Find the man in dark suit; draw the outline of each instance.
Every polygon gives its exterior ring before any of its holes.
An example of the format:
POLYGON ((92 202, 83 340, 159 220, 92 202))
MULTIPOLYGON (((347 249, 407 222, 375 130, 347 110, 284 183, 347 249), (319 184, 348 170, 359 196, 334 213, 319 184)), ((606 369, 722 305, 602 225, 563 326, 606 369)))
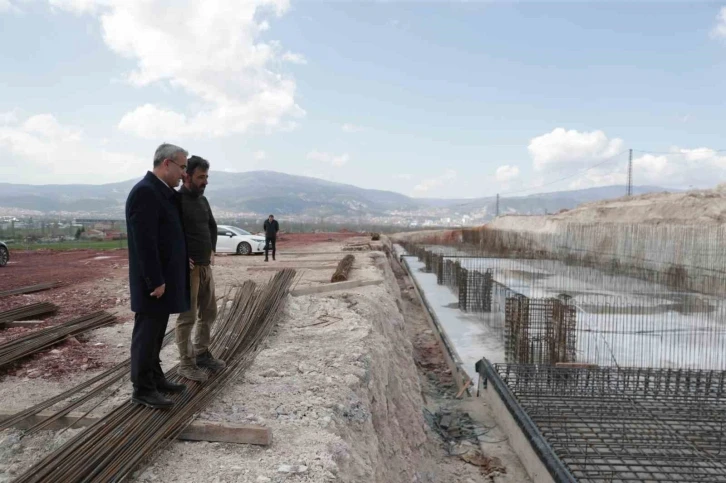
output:
POLYGON ((166 379, 162 370, 159 357, 170 314, 186 312, 190 307, 190 293, 189 262, 176 188, 183 176, 186 165, 188 153, 180 147, 163 143, 155 152, 152 172, 147 172, 146 176, 131 190, 126 203, 126 215, 128 235, 129 273, 131 308, 135 315, 131 347, 131 379, 134 387, 132 402, 154 408, 170 408, 174 403, 160 393, 184 392, 186 385, 172 383, 166 379))
POLYGON ((265 254, 265 262, 269 261, 268 256, 268 252, 271 247, 272 250, 272 257, 275 261, 276 247, 276 237, 279 230, 279 226, 278 221, 274 219, 274 215, 271 214, 265 222, 264 221, 263 227, 265 234, 266 241, 264 250, 265 254))

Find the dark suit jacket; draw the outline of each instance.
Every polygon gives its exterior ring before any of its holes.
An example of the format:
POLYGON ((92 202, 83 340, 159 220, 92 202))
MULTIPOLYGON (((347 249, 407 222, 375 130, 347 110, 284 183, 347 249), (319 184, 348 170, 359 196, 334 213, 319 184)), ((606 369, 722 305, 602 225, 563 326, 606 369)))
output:
POLYGON ((131 190, 126 203, 126 218, 128 234, 129 276, 131 299, 131 311, 138 313, 148 313, 169 314, 186 312, 190 307, 190 290, 188 257, 177 192, 172 189, 151 172, 150 172, 131 190), (164 295, 159 299, 150 296, 151 291, 162 284, 166 284, 164 295))

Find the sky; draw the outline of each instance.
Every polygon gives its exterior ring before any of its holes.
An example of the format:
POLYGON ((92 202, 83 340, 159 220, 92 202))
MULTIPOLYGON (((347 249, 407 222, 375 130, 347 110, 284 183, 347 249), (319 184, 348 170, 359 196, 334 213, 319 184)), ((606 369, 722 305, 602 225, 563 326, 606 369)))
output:
POLYGON ((216 171, 274 170, 421 197, 452 198, 517 195, 626 183, 629 150, 633 148, 633 184, 686 189, 712 187, 726 178, 726 2, 465 1, 175 0, 0 0, 0 182, 37 184, 106 183, 141 177, 150 168, 157 145, 171 142, 211 161, 210 184, 216 171))

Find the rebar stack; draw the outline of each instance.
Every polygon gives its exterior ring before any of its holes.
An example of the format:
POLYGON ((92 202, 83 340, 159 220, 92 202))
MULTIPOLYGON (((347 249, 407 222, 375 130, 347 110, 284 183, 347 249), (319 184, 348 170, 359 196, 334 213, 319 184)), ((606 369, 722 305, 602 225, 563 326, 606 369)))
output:
MULTIPOLYGON (((186 392, 174 396, 175 407, 167 411, 153 410, 128 403, 122 405, 92 426, 77 435, 18 478, 16 482, 97 482, 120 481, 132 474, 182 432, 193 419, 194 415, 205 407, 225 384, 236 377, 252 363, 261 343, 267 336, 275 324, 295 275, 295 270, 286 269, 279 272, 264 288, 257 290, 254 283, 248 281, 236 290, 231 300, 225 301, 218 319, 218 328, 210 350, 227 363, 227 367, 219 373, 210 373, 207 383, 190 383, 186 392)), ((167 373, 168 380, 179 381, 175 368, 167 373)))
POLYGON ((59 287, 63 285, 61 282, 51 282, 49 283, 43 283, 19 288, 0 291, 0 298, 8 296, 15 295, 34 293, 42 291, 48 290, 59 287))
POLYGON ((97 328, 114 323, 117 318, 103 311, 99 311, 51 327, 45 328, 17 338, 0 345, 0 367, 8 364, 52 346, 70 337, 76 336, 97 328))
MULTIPOLYGON (((16 414, 11 417, 0 422, 0 431, 10 428, 29 417, 38 414, 42 411, 46 410, 59 403, 70 400, 66 405, 59 409, 50 417, 25 430, 25 434, 30 434, 43 429, 58 419, 68 414, 75 409, 82 407, 88 402, 100 398, 108 390, 121 381, 125 380, 130 371, 130 358, 122 362, 102 373, 60 394, 16 414)), ((162 348, 169 344, 174 337, 174 328, 166 334, 162 344, 162 348)))
POLYGON ((3 323, 25 320, 35 317, 44 316, 55 313, 59 307, 51 303, 43 302, 26 305, 12 309, 0 312, 0 329, 3 325, 3 323))

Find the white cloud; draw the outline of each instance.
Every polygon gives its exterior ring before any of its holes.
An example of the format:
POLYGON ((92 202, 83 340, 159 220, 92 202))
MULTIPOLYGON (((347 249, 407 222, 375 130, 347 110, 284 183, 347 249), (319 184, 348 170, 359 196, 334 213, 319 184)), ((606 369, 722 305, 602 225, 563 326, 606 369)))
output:
POLYGON ((266 154, 265 151, 259 150, 254 153, 254 158, 257 160, 263 160, 266 158, 266 154))
POLYGON ((360 132, 364 130, 364 128, 360 126, 349 123, 344 123, 341 128, 344 132, 351 133, 360 132))
POLYGON ((442 175, 435 178, 426 179, 422 181, 414 187, 414 191, 420 193, 424 193, 428 192, 433 189, 441 186, 457 178, 457 172, 451 169, 447 169, 442 175))
POLYGON ((410 174, 404 173, 400 173, 402 174, 397 174, 393 176, 394 179, 411 180, 413 176, 410 174))
POLYGON ((99 18, 105 43, 114 52, 136 62, 136 68, 126 79, 137 88, 159 83, 183 90, 192 97, 192 108, 180 113, 176 108, 153 104, 142 105, 123 116, 118 128, 145 138, 176 137, 214 137, 244 132, 254 127, 269 129, 290 128, 290 118, 300 117, 305 114, 295 101, 296 82, 273 70, 281 60, 294 61, 305 60, 298 54, 283 54, 279 43, 259 41, 260 33, 270 28, 263 16, 282 15, 289 9, 289 0, 249 0, 242 2, 230 2, 226 0, 192 0, 171 3, 161 0, 49 0, 52 6, 78 14, 87 13, 99 18))
POLYGON ((720 9, 720 10, 717 16, 717 22, 716 26, 712 29, 711 34, 713 38, 719 38, 726 39, 726 5, 720 9))
POLYGON ((80 128, 61 124, 52 114, 40 114, 31 116, 24 120, 7 118, 7 122, 0 124, 0 179, 11 181, 38 183, 78 183, 85 182, 96 183, 117 181, 142 173, 151 167, 151 154, 148 158, 142 158, 133 154, 116 152, 104 148, 86 137, 80 128), (25 178, 18 179, 19 173, 27 174, 25 178))
MULTIPOLYGON (((693 149, 674 147, 668 152, 663 154, 642 154, 633 158, 633 185, 653 185, 666 187, 683 188, 691 186, 701 188, 713 187, 716 183, 726 175, 726 153, 721 153, 709 148, 697 148, 693 149)), ((617 185, 624 185, 627 181, 627 160, 615 166, 605 166, 590 170, 571 183, 569 188, 583 188, 596 186, 617 185)))
POLYGON ((19 13, 20 9, 9 0, 0 0, 0 13, 19 13))
POLYGON ((100 7, 107 6, 112 2, 103 0, 48 0, 48 2, 52 7, 71 12, 78 15, 97 12, 100 7))
POLYGON ((497 168, 495 176, 496 180, 502 183, 506 183, 515 179, 520 175, 520 171, 519 167, 515 166, 508 165, 504 165, 497 168))
POLYGON ((303 65, 307 64, 307 61, 303 55, 297 53, 287 52, 282 56, 282 60, 291 63, 303 65))
POLYGON ((573 166, 579 166, 613 157, 623 150, 624 143, 620 138, 609 139, 603 131, 581 132, 556 128, 551 132, 534 138, 530 141, 528 149, 533 161, 535 170, 541 171, 547 169, 552 169, 573 166))
POLYGON ((313 150, 307 154, 307 160, 313 160, 323 162, 329 164, 334 167, 340 167, 344 165, 348 162, 350 158, 349 154, 345 153, 340 155, 335 155, 330 153, 313 150))
POLYGON ((7 124, 15 123, 18 119, 18 114, 19 112, 16 108, 15 110, 4 112, 0 112, 0 125, 7 124))

